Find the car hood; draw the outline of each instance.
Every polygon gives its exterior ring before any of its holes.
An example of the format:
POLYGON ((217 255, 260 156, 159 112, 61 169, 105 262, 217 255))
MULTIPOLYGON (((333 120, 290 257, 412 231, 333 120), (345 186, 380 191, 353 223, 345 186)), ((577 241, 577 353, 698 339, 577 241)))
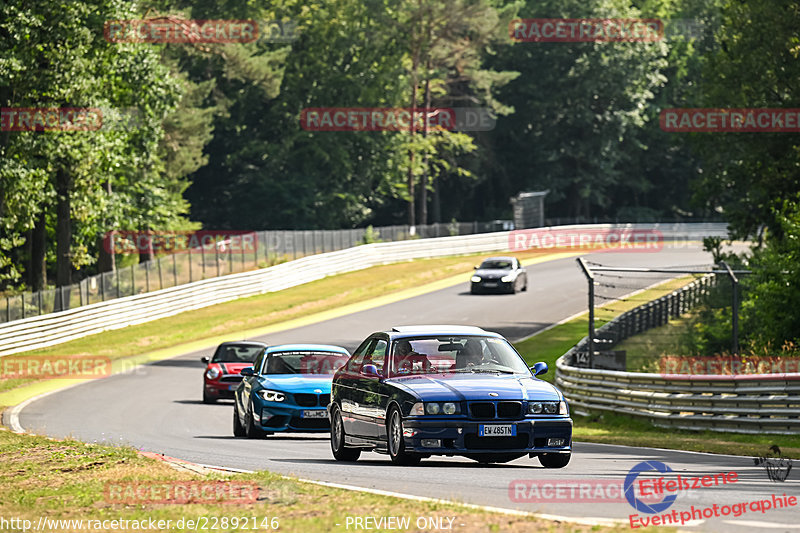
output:
POLYGON ((545 401, 558 401, 562 397, 553 385, 535 378, 516 375, 458 374, 437 374, 435 375, 421 375, 393 378, 385 381, 414 395, 420 400, 429 401, 497 400, 514 400, 525 399, 545 401), (489 395, 494 392, 496 396, 489 395))
POLYGON ((331 391, 332 375, 276 375, 271 375, 259 377, 259 383, 265 388, 278 390, 283 392, 296 393, 306 393, 329 394, 331 391), (322 392, 315 392, 318 390, 322 392))
POLYGON ((482 277, 501 278, 514 272, 513 270, 503 269, 479 269, 475 271, 475 275, 482 277))

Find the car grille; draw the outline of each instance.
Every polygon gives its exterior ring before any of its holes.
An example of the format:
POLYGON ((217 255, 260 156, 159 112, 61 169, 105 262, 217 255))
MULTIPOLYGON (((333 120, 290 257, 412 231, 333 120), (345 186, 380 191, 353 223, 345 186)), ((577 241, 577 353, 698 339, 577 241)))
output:
POLYGON ((519 418, 522 411, 522 402, 512 401, 502 401, 497 403, 497 418, 519 418))
POLYGON ((299 429, 327 429, 330 427, 328 418, 317 419, 311 418, 306 419, 304 418, 294 417, 291 419, 290 426, 299 429))
POLYGON ((295 401, 298 406, 307 407, 315 407, 319 406, 326 407, 330 401, 330 394, 320 394, 320 395, 308 393, 298 393, 294 395, 295 401))
POLYGON ((242 381, 242 376, 238 375, 231 375, 229 376, 224 376, 219 379, 219 382, 232 383, 238 383, 242 381))
POLYGON ((465 447, 470 450, 485 449, 523 449, 527 448, 530 436, 526 433, 520 433, 516 436, 512 437, 480 437, 475 434, 466 434, 464 438, 465 447))
POLYGON ((513 419, 520 418, 522 411, 522 401, 500 401, 498 402, 469 402, 469 408, 470 416, 475 419, 492 419, 496 418, 509 419, 513 419))
POLYGON ((469 410, 472 418, 485 419, 495 418, 495 408, 494 403, 490 402, 473 402, 469 404, 469 410))
POLYGON ((313 407, 317 406, 318 398, 316 394, 302 393, 294 394, 295 401, 298 406, 309 407, 313 407))

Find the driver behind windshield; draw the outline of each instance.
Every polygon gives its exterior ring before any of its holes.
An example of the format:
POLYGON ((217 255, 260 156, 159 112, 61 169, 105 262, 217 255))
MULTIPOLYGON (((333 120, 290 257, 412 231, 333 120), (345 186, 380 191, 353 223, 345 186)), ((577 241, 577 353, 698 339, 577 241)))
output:
POLYGON ((472 339, 468 339, 465 344, 456 357, 455 365, 454 369, 462 369, 480 365, 483 359, 482 348, 478 340, 472 339))

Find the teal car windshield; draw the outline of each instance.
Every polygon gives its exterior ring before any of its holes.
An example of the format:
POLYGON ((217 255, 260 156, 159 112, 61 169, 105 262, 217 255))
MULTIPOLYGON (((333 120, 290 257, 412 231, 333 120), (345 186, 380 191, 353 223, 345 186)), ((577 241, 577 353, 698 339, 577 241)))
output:
POLYGON ((325 351, 283 351, 281 352, 272 352, 264 361, 261 374, 318 374, 322 375, 333 374, 346 363, 349 357, 345 354, 325 351))
POLYGON ((413 374, 444 373, 492 373, 523 374, 530 375, 530 371, 524 361, 507 341, 499 338, 467 335, 463 336, 401 338, 396 341, 393 348, 391 370, 393 376, 401 376, 413 374))

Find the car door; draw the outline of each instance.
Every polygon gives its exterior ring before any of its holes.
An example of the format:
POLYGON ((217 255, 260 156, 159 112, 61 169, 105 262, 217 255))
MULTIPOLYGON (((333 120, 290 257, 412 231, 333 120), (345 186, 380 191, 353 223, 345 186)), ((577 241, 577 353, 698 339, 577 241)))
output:
POLYGON ((370 347, 365 356, 364 365, 371 364, 377 368, 379 376, 372 376, 361 373, 358 380, 358 386, 361 398, 360 411, 365 415, 364 420, 366 426, 362 429, 369 438, 376 438, 385 433, 383 429, 385 424, 387 394, 384 389, 383 378, 388 370, 388 363, 389 343, 388 338, 379 338, 370 347))
POLYGON ((361 377, 361 372, 366 354, 377 341, 374 337, 370 337, 365 340, 356 350, 346 365, 335 377, 332 390, 332 398, 339 401, 344 427, 346 435, 367 437, 367 426, 364 413, 359 411, 359 407, 363 402, 362 392, 359 388, 359 381, 361 377))

